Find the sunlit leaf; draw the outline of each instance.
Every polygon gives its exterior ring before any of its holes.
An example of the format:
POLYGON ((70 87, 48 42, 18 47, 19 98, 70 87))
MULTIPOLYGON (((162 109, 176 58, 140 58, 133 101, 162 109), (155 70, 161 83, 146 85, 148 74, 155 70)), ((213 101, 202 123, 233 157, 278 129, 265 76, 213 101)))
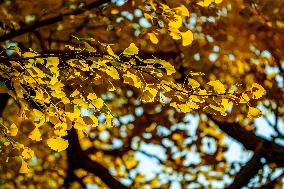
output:
POLYGON ((9 130, 11 136, 16 136, 18 132, 18 127, 13 123, 12 123, 9 130))
POLYGON ((22 161, 22 162, 19 172, 20 173, 25 174, 30 172, 28 171, 30 171, 27 163, 23 160, 22 161))
POLYGON ((130 47, 127 47, 123 52, 123 54, 128 55, 134 55, 138 54, 139 50, 134 43, 132 43, 128 46, 130 47))
POLYGON ((214 80, 216 81, 211 81, 207 83, 209 85, 213 87, 215 91, 219 94, 223 94, 227 91, 226 90, 224 86, 219 80, 214 80))
POLYGON ((65 150, 68 146, 69 145, 68 141, 60 137, 55 137, 57 138, 51 138, 47 140, 47 145, 52 149, 59 152, 65 150))
POLYGON ((249 110, 247 116, 249 119, 253 119, 258 117, 262 115, 262 112, 258 109, 253 107, 249 107, 249 110))
POLYGON ((185 17, 185 16, 189 16, 189 13, 188 9, 183 5, 178 6, 180 7, 174 8, 174 9, 178 15, 185 17))
POLYGON ((193 33, 189 30, 185 32, 182 32, 180 33, 182 37, 182 45, 185 46, 190 45, 192 43, 193 39, 193 33))
POLYGON ((22 153, 22 157, 25 159, 31 159, 33 157, 34 153, 34 151, 29 148, 26 147, 26 149, 25 147, 22 153))
POLYGON ((38 141, 43 140, 41 138, 41 134, 38 128, 36 128, 29 134, 29 138, 33 140, 38 141))
POLYGON ((155 34, 153 33, 148 33, 149 39, 150 39, 152 43, 157 44, 159 41, 155 34))
POLYGON ((256 83, 253 83, 251 90, 252 94, 253 94, 253 98, 255 99, 259 99, 260 98, 264 95, 265 91, 265 89, 260 85, 256 83))

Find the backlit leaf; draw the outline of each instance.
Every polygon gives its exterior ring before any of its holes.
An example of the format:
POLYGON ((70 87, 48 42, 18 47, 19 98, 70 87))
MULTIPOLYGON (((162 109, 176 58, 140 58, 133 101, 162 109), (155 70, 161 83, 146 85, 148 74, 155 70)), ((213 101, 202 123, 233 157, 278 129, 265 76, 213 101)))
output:
POLYGON ((153 33, 148 33, 149 39, 150 39, 152 43, 157 44, 159 41, 155 34, 153 33))
POLYGON ((227 91, 226 90, 224 86, 219 80, 214 80, 216 81, 211 81, 207 83, 209 85, 213 87, 215 91, 219 94, 223 94, 227 91))
POLYGON ((130 46, 126 48, 123 52, 123 54, 128 55, 137 55, 139 51, 139 50, 134 43, 132 43, 129 45, 130 46))
POLYGON ((249 119, 253 119, 258 117, 262 115, 262 112, 258 109, 253 107, 249 107, 249 110, 247 116, 249 119))
POLYGON ((182 37, 182 45, 185 46, 190 45, 192 43, 193 39, 193 33, 189 30, 185 32, 182 32, 180 33, 182 37))
POLYGON ((51 138, 47 140, 47 145, 52 149, 59 152, 64 150, 67 149, 68 145, 69 145, 68 141, 60 137, 55 137, 57 138, 51 138))
POLYGON ((259 99, 260 98, 264 95, 265 91, 265 89, 260 85, 256 83, 253 83, 251 90, 252 94, 253 94, 253 98, 255 99, 259 99))
POLYGON ((11 136, 16 136, 18 132, 18 127, 13 123, 12 123, 9 130, 11 136))
POLYGON ((22 162, 19 172, 20 173, 24 174, 29 173, 29 168, 27 163, 22 159, 22 162))

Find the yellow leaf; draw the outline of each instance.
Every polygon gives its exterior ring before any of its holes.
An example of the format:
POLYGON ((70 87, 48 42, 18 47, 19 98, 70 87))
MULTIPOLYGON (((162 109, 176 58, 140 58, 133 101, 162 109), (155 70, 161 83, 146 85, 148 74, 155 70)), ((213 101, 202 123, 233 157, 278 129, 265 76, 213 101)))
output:
POLYGON ((124 81, 124 83, 129 84, 138 88, 142 88, 142 83, 139 77, 136 75, 128 71, 127 72, 127 73, 123 75, 124 81))
POLYGON ((29 148, 26 147, 26 149, 25 147, 22 153, 22 157, 25 159, 29 159, 33 157, 34 153, 34 151, 29 148))
POLYGON ((177 15, 174 15, 174 20, 170 20, 169 23, 169 27, 172 28, 180 28, 182 25, 182 20, 181 16, 177 15))
POLYGON ((97 97, 95 93, 89 93, 87 97, 90 101, 91 100, 97 99, 97 97))
POLYGON ((145 100, 147 102, 153 102, 158 91, 157 89, 147 86, 144 88, 143 97, 142 95, 141 100, 145 100))
POLYGON ((65 85, 60 82, 58 82, 53 85, 49 86, 51 90, 55 91, 58 95, 61 91, 61 90, 64 86, 65 85))
POLYGON ((240 103, 246 103, 250 100, 247 94, 246 93, 242 93, 242 98, 240 99, 240 103))
POLYGON ((25 174, 30 172, 29 171, 28 165, 22 158, 22 164, 20 168, 19 173, 25 174))
POLYGON ((194 102, 188 102, 185 104, 179 104, 178 107, 182 112, 187 113, 191 111, 193 109, 198 109, 199 107, 199 105, 194 102))
POLYGON ((38 55, 32 52, 25 52, 24 54, 23 52, 23 57, 28 57, 26 58, 35 57, 36 55, 38 55))
POLYGON ((134 43, 131 43, 128 48, 126 48, 123 52, 123 54, 128 55, 134 55, 138 54, 139 50, 134 43))
POLYGON ((92 52, 96 52, 96 49, 89 44, 90 43, 84 42, 83 42, 87 51, 92 52))
POLYGON ((215 1, 213 0, 201 0, 203 1, 199 1, 197 4, 203 7, 207 7, 213 2, 215 1))
POLYGON ((29 134, 29 138, 36 141, 40 141, 41 139, 41 134, 38 128, 36 128, 29 134))
POLYGON ((211 3, 215 2, 214 3, 218 4, 222 2, 224 0, 201 0, 203 1, 199 1, 197 4, 203 7, 208 7, 211 3))
POLYGON ((185 17, 185 16, 189 16, 189 13, 188 9, 183 5, 178 6, 180 7, 174 8, 174 9, 178 15, 185 17))
POLYGON ((253 94, 253 98, 255 99, 259 99, 260 98, 264 95, 265 91, 265 89, 260 85, 256 83, 253 83, 251 90, 252 94, 253 94))
POLYGON ((222 99, 222 102, 221 103, 224 108, 224 109, 231 108, 229 107, 233 106, 233 102, 232 102, 227 99, 222 99))
POLYGON ((189 99, 190 97, 190 101, 191 100, 194 102, 204 102, 204 100, 201 101, 198 97, 199 96, 194 95, 190 95, 189 99))
POLYGON ((57 83, 58 81, 57 77, 55 76, 53 76, 50 81, 50 84, 53 85, 57 83))
POLYGON ((75 120, 73 119, 80 117, 81 115, 81 110, 77 107, 79 106, 75 106, 74 108, 74 112, 65 112, 65 113, 70 120, 73 121, 75 120))
POLYGON ((93 127, 97 127, 99 125, 98 118, 95 116, 90 116, 91 120, 92 118, 93 124, 90 125, 93 127))
POLYGON ((114 126, 113 125, 112 121, 113 117, 111 114, 107 114, 106 116, 105 125, 110 127, 114 126))
POLYGON ((226 110, 222 107, 219 107, 211 104, 208 106, 215 110, 221 113, 221 115, 225 116, 228 114, 224 111, 226 110))
POLYGON ((176 72, 176 71, 173 65, 172 65, 168 62, 164 60, 159 60, 159 58, 157 63, 161 64, 161 65, 166 69, 167 75, 170 75, 176 72))
POLYGON ((182 45, 185 46, 186 46, 192 43, 193 39, 193 33, 189 30, 185 32, 182 32, 180 33, 182 37, 182 45))
POLYGON ((170 32, 170 36, 175 40, 181 39, 181 33, 178 29, 174 28, 170 28, 169 30, 170 32))
POLYGON ((86 126, 86 125, 82 117, 78 117, 75 122, 74 127, 75 129, 83 131, 81 130, 85 130, 86 126))
POLYGON ((116 58, 116 59, 120 59, 119 58, 113 51, 112 48, 108 45, 107 47, 107 51, 109 55, 116 58))
POLYGON ((175 133, 172 135, 172 139, 177 141, 183 138, 181 134, 177 133, 175 133))
POLYGON ((30 73, 34 76, 41 77, 39 78, 44 78, 45 77, 45 73, 38 68, 34 66, 35 67, 33 67, 30 69, 32 73, 30 73))
POLYGON ((104 67, 99 69, 104 72, 110 76, 114 79, 119 79, 120 78, 118 73, 116 69, 113 67, 107 66, 109 67, 104 67))
POLYGON ((77 89, 75 90, 74 90, 70 96, 70 97, 74 97, 80 94, 80 93, 77 89))
POLYGON ((45 66, 49 67, 53 67, 56 68, 57 71, 58 67, 57 67, 59 64, 59 58, 57 57, 48 57, 47 60, 47 65, 45 66))
POLYGON ((144 13, 144 17, 150 20, 152 20, 153 17, 149 14, 148 13, 144 13))
POLYGON ((200 85, 197 81, 191 78, 188 78, 188 84, 194 89, 199 87, 200 85))
POLYGON ((40 118, 44 118, 44 114, 40 111, 36 109, 33 109, 33 114, 34 112, 35 117, 40 118))
POLYGON ((43 101, 44 99, 43 91, 41 90, 40 90, 36 91, 35 101, 36 100, 43 101))
POLYGON ((119 12, 120 11, 116 9, 112 9, 111 12, 111 14, 118 14, 119 12))
POLYGON ((94 103, 93 103, 95 107, 99 109, 103 107, 104 102, 102 98, 97 98, 99 99, 96 99, 94 103))
POLYGON ((16 136, 18 132, 18 130, 17 126, 13 123, 12 124, 10 127, 9 131, 11 136, 16 136))
POLYGON ((249 107, 248 115, 246 116, 250 119, 253 119, 258 117, 262 115, 262 112, 258 109, 253 107, 249 107))
POLYGON ((64 150, 67 149, 68 145, 69 145, 68 141, 60 137, 55 137, 57 138, 51 138, 47 140, 47 145, 52 149, 59 152, 64 150))
POLYGON ((214 80, 216 81, 211 81, 207 83, 209 85, 213 87, 215 91, 219 94, 223 94, 227 91, 226 90, 224 86, 219 80, 214 80))
POLYGON ((115 54, 109 45, 107 47, 107 51, 109 55, 114 56, 115 56, 115 54))
POLYGON ((88 104, 83 100, 85 99, 80 98, 76 99, 72 100, 72 101, 75 105, 80 106, 86 109, 88 108, 88 104))
POLYGON ((152 43, 157 44, 159 41, 155 34, 153 33, 148 33, 149 39, 150 39, 152 43))
POLYGON ((200 95, 207 95, 207 91, 205 90, 201 90, 197 93, 200 95))
POLYGON ((67 134, 67 127, 68 127, 66 122, 61 122, 57 123, 54 127, 55 131, 54 129, 54 133, 58 136, 63 137, 61 136, 66 136, 67 134))
POLYGON ((61 98, 63 103, 66 104, 70 103, 70 102, 69 98, 65 97, 63 97, 61 98))
POLYGON ((189 106, 186 105, 188 104, 180 104, 176 106, 181 110, 181 112, 187 113, 191 111, 191 108, 190 110, 189 106))

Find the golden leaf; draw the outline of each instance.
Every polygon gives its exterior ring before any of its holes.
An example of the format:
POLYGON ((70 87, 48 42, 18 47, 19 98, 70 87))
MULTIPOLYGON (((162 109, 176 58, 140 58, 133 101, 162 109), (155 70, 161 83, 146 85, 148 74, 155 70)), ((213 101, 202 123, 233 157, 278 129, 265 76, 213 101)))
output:
POLYGON ((189 30, 185 32, 182 32, 180 33, 182 37, 182 45, 185 46, 190 45, 192 43, 193 39, 193 33, 189 30))
POLYGON ((251 86, 251 91, 253 95, 254 100, 255 99, 258 99, 262 97, 264 95, 265 91, 265 89, 260 85, 256 83, 253 83, 252 88, 251 86))
POLYGON ((20 168, 19 173, 25 174, 30 172, 29 171, 28 165, 22 158, 22 164, 20 168))
POLYGON ((124 83, 129 84, 138 88, 142 88, 142 83, 139 77, 136 75, 128 71, 127 72, 127 73, 123 75, 124 81, 124 83))
POLYGON ((258 109, 253 107, 249 107, 249 110, 247 116, 249 119, 253 119, 258 117, 262 115, 262 112, 258 109))
POLYGON ((226 90, 224 86, 219 80, 214 80, 216 81, 211 81, 207 83, 209 85, 213 87, 215 91, 219 94, 223 94, 227 91, 226 90))
POLYGON ((22 157, 25 159, 29 159, 33 157, 34 153, 34 151, 29 148, 26 147, 26 149, 25 147, 22 153, 22 157))
POLYGON ((148 33, 149 38, 153 44, 157 44, 159 41, 155 34, 153 33, 148 33))
POLYGON ((178 15, 185 17, 185 16, 189 16, 189 13, 188 9, 183 5, 178 6, 180 7, 174 8, 174 9, 178 15))
POLYGON ((55 137, 57 138, 51 138, 47 140, 47 145, 52 149, 59 152, 64 150, 67 149, 68 145, 69 145, 68 141, 60 137, 55 137))
POLYGON ((41 138, 41 134, 38 128, 36 128, 29 134, 29 138, 33 140, 38 141, 43 140, 41 138))
POLYGON ((180 28, 182 25, 182 17, 178 15, 174 15, 174 20, 170 20, 169 25, 170 28, 180 28))
POLYGON ((91 100, 97 99, 97 97, 95 93, 89 93, 87 97, 90 101, 91 100))
POLYGON ((118 73, 116 69, 113 67, 107 66, 109 67, 104 67, 99 69, 104 72, 110 76, 114 79, 119 79, 120 78, 118 73))
POLYGON ((199 87, 200 85, 197 81, 191 78, 188 78, 188 84, 194 89, 199 87))
POLYGON ((175 67, 168 62, 164 60, 157 59, 158 61, 156 62, 160 64, 166 69, 167 75, 171 75, 176 72, 175 67))
POLYGON ((232 102, 227 99, 222 99, 222 102, 221 103, 224 108, 224 109, 231 108, 229 107, 233 106, 233 102, 232 102))
POLYGON ((13 123, 12 123, 9 130, 11 136, 16 136, 18 132, 18 127, 13 123))
POLYGON ((128 55, 134 55, 138 54, 139 50, 134 43, 131 43, 128 48, 126 48, 123 52, 123 54, 128 55))

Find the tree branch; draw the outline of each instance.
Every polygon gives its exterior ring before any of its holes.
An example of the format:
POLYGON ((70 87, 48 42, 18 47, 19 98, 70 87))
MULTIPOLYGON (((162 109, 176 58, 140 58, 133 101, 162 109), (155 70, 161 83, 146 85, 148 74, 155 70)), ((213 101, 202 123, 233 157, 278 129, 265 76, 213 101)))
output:
POLYGON ((67 151, 67 153, 68 161, 74 170, 80 168, 81 168, 89 172, 94 174, 100 178, 109 188, 122 189, 128 189, 128 187, 127 187, 122 184, 112 176, 106 168, 99 163, 90 159, 87 155, 85 155, 82 149, 81 149, 76 130, 72 128, 68 131, 67 140, 69 141, 69 145, 67 151))
POLYGON ((98 7, 102 5, 110 2, 110 0, 98 0, 86 5, 82 8, 71 11, 66 13, 60 14, 54 17, 49 18, 39 21, 37 21, 32 24, 24 26, 21 28, 10 32, 1 36, 0 37, 0 42, 4 42, 5 41, 21 35, 35 30, 41 27, 49 25, 62 21, 64 18, 64 17, 72 15, 78 15, 83 13, 87 10, 89 10, 98 7))
POLYGON ((280 167, 284 166, 284 147, 273 142, 260 137, 255 135, 253 132, 247 130, 237 123, 233 122, 235 123, 222 122, 215 119, 212 116, 208 115, 209 118, 223 131, 228 135, 242 144, 247 150, 251 150, 253 151, 257 148, 259 144, 263 144, 263 148, 267 152, 263 155, 269 163, 273 162, 277 164, 280 167))
POLYGON ((230 186, 227 187, 227 189, 238 189, 242 187, 247 185, 249 182, 258 172, 263 166, 263 164, 261 161, 261 159, 264 155, 265 151, 261 142, 255 151, 255 152, 252 158, 247 162, 245 166, 244 165, 238 173, 237 173, 233 182, 230 186))

